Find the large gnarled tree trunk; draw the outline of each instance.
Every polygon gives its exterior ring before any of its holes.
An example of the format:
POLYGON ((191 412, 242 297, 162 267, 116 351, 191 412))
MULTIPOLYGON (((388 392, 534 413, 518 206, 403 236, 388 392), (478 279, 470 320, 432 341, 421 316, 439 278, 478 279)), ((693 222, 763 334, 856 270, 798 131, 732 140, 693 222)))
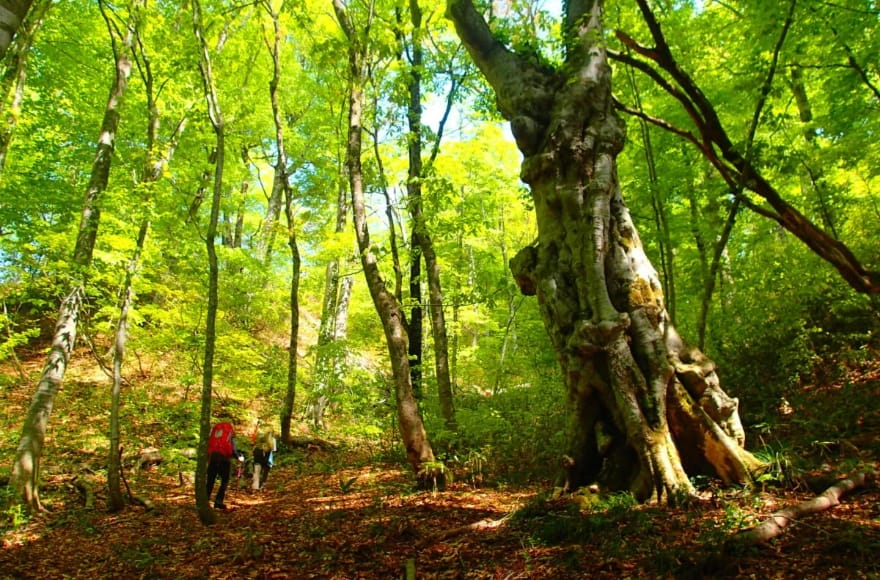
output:
POLYGON ((470 54, 496 93, 499 110, 509 121, 523 158, 521 177, 530 187, 539 229, 538 242, 521 250, 509 263, 522 293, 538 297, 543 320, 558 356, 567 389, 576 409, 575 438, 572 447, 569 484, 575 487, 597 482, 608 489, 631 490, 640 500, 670 498, 693 491, 688 475, 697 471, 710 472, 728 482, 745 482, 762 464, 743 448, 744 436, 738 417, 738 403, 721 389, 713 362, 681 341, 668 316, 658 275, 645 254, 619 187, 616 159, 625 142, 624 125, 614 111, 611 95, 611 73, 602 36, 602 0, 588 0, 566 3, 563 28, 567 41, 564 63, 555 69, 536 63, 534 58, 511 51, 497 40, 470 0, 448 0, 448 13, 470 54))

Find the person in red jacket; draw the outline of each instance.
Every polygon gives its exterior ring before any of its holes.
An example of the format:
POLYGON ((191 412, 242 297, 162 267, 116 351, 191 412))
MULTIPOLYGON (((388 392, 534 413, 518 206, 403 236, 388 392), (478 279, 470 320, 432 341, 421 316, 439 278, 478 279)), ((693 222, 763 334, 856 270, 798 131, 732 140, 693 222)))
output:
POLYGON ((207 495, 210 500, 215 481, 219 475, 221 482, 214 501, 214 509, 227 510, 224 499, 231 472, 231 457, 236 457, 240 463, 244 461, 244 456, 236 448, 234 440, 234 429, 231 423, 223 422, 214 425, 209 436, 208 447, 209 462, 207 472, 207 495))

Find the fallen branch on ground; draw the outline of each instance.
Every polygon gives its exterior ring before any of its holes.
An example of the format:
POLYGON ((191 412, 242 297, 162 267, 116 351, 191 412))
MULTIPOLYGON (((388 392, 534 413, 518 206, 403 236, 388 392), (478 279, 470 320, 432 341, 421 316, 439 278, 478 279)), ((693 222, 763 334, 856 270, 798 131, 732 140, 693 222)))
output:
POLYGON ((418 547, 422 547, 457 535, 475 531, 481 531, 499 528, 512 516, 512 512, 497 520, 491 520, 485 519, 463 526, 446 530, 433 534, 418 542, 418 547))
POLYGON ((76 476, 73 483, 75 487, 82 495, 84 499, 84 507, 89 510, 94 509, 95 495, 94 488, 87 475, 81 474, 76 476))
POLYGON ((871 484, 875 478, 874 474, 863 472, 839 481, 824 491, 821 495, 791 507, 776 512, 756 527, 740 532, 732 537, 728 543, 744 545, 761 544, 779 536, 788 525, 803 517, 821 512, 838 505, 842 496, 860 487, 871 484))
POLYGON ((297 436, 293 436, 286 440, 285 444, 291 447, 310 448, 318 448, 322 450, 332 449, 336 449, 338 446, 327 440, 315 437, 297 436))

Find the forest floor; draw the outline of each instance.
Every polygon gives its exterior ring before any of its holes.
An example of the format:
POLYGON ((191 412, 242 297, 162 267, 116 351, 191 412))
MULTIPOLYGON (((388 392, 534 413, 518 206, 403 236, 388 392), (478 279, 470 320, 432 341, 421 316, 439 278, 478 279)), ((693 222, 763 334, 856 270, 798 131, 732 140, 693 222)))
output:
MULTIPOLYGON (((841 476, 858 469, 877 470, 880 456, 880 372, 863 372, 858 379, 821 388, 806 388, 792 404, 799 419, 780 423, 773 435, 792 442, 785 453, 801 453, 816 469, 794 476, 782 469, 763 488, 730 490, 706 483, 700 500, 681 507, 634 505, 624 496, 555 498, 546 484, 521 487, 502 485, 477 487, 458 480, 443 491, 415 491, 412 476, 398 464, 382 463, 348 449, 297 448, 282 452, 264 490, 253 492, 233 475, 226 503, 230 507, 213 526, 202 526, 196 514, 191 478, 164 465, 126 473, 131 492, 151 499, 154 509, 133 505, 116 514, 105 512, 100 470, 88 471, 98 484, 96 507, 87 510, 75 482, 76 474, 55 469, 43 476, 42 494, 48 510, 31 518, 17 517, 13 508, 3 513, 0 558, 0 578, 281 578, 384 579, 406 578, 407 567, 418 579, 717 578, 880 578, 880 492, 875 484, 852 491, 838 506, 792 524, 778 538, 765 545, 733 549, 725 542, 737 532, 763 521, 776 510, 812 498, 841 476), (850 409, 852 424, 824 434, 816 425, 840 420, 841 408, 850 409)), ((13 430, 13 415, 7 410, 5 429, 13 430)), ((777 467, 791 466, 780 452, 777 467)), ((17 406, 27 397, 23 391, 14 401, 17 406)))

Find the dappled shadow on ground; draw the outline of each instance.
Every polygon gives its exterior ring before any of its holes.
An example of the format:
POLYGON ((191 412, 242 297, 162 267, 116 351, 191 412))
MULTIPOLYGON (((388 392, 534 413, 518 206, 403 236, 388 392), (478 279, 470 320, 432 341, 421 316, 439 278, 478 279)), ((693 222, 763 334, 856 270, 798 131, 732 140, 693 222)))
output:
POLYGON ((197 519, 191 486, 180 487, 176 478, 156 472, 141 474, 134 485, 157 504, 152 512, 132 506, 118 515, 78 508, 75 489, 66 490, 68 502, 6 535, 0 559, 0 576, 7 578, 262 578, 397 579, 409 562, 417 578, 460 579, 675 577, 860 577, 880 573, 880 495, 875 488, 856 492, 839 507, 801 522, 770 546, 725 554, 719 548, 730 534, 749 522, 757 522, 777 508, 804 499, 809 493, 716 493, 703 503, 679 509, 643 506, 595 510, 573 507, 567 499, 536 501, 538 489, 474 489, 459 483, 446 492, 414 492, 411 476, 395 466, 375 465, 328 471, 325 463, 306 457, 271 471, 268 488, 257 494, 233 484, 227 499, 233 510, 219 514, 219 523, 205 528, 197 519), (476 522, 496 522, 525 505, 528 509, 496 526, 473 526, 476 522))
MULTIPOLYGON (((44 466, 43 498, 51 510, 2 533, 0 578, 169 578, 255 578, 394 579, 409 567, 418 579, 717 578, 859 578, 880 576, 880 491, 875 487, 856 490, 833 509, 804 519, 766 546, 734 550, 722 546, 737 531, 757 524, 775 511, 821 493, 836 477, 859 469, 878 470, 880 450, 880 374, 865 374, 858 379, 820 387, 807 387, 792 397, 775 422, 754 427, 749 440, 772 450, 775 475, 758 490, 704 489, 702 500, 684 507, 634 506, 614 497, 578 502, 546 495, 546 486, 474 488, 457 481, 445 492, 414 491, 413 477, 398 465, 381 464, 347 451, 283 451, 264 491, 255 494, 234 483, 226 501, 234 510, 219 514, 218 524, 206 527, 197 518, 192 487, 169 464, 128 476, 133 492, 153 499, 155 510, 132 506, 117 514, 105 513, 100 492, 94 510, 86 510, 68 469, 91 473, 97 490, 104 488, 100 459, 82 450, 75 439, 53 449, 53 462, 44 466)), ((90 391, 88 382, 67 384, 68 412, 76 411, 77 396, 90 391)), ((92 407, 83 403, 82 415, 58 421, 99 429, 88 417, 92 407)), ((20 392, 11 389, 3 395, 7 403, 20 392)), ((15 422, 7 409, 4 425, 15 422)))

